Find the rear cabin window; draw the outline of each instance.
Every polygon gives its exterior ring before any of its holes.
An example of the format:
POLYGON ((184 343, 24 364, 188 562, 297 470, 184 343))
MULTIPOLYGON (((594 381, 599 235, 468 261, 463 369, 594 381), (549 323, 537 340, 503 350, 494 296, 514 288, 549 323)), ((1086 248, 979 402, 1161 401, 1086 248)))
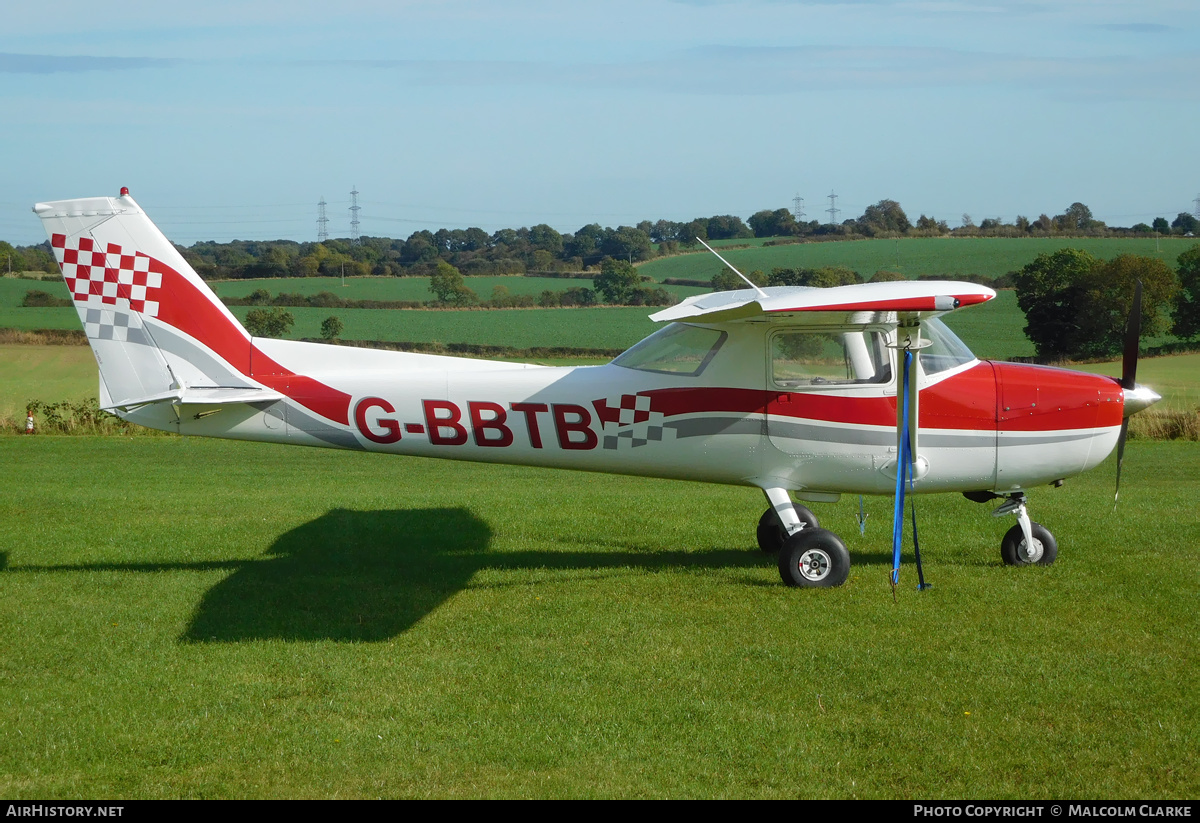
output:
POLYGON ((870 329, 828 331, 810 330, 782 331, 771 337, 771 374, 775 385, 788 388, 888 383, 891 379, 891 357, 884 332, 870 329))
POLYGON ((619 366, 644 371, 693 376, 701 374, 715 355, 728 336, 725 332, 707 328, 682 324, 670 324, 618 356, 612 363, 619 366))

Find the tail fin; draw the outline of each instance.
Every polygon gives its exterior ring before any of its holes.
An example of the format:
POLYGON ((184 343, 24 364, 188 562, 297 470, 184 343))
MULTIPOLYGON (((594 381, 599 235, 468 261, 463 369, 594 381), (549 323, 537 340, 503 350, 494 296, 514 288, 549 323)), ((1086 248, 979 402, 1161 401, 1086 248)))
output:
POLYGON ((251 379, 252 338, 123 188, 118 198, 101 197, 40 203, 33 208, 42 221, 100 369, 100 406, 114 411, 162 401, 191 402, 251 402, 241 398, 272 399, 262 385, 251 379))

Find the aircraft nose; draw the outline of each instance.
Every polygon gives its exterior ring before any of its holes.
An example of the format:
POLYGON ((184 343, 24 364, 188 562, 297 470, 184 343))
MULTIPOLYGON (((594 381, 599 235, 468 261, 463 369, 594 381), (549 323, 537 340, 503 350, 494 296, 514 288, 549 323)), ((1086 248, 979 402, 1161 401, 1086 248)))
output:
POLYGON ((1123 414, 1124 418, 1128 418, 1132 415, 1147 408, 1162 399, 1160 395, 1152 389, 1136 383, 1133 389, 1124 389, 1124 403, 1123 414))

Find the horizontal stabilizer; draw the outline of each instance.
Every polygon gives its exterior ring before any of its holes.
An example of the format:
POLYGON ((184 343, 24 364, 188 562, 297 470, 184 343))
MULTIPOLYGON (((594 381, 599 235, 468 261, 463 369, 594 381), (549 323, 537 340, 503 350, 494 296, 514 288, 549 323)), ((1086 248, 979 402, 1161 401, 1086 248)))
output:
POLYGON ((178 405, 226 405, 262 403, 283 400, 285 395, 270 390, 247 387, 188 387, 180 389, 174 389, 153 395, 127 400, 106 407, 105 411, 124 410, 160 403, 170 403, 178 405))

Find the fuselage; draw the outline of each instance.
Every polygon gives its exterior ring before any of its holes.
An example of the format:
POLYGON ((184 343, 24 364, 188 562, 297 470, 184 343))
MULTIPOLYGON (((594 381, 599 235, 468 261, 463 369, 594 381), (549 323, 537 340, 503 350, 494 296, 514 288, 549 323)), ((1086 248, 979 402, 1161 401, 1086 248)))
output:
MULTIPOLYGON (((121 413, 130 421, 187 434, 271 441, 452 459, 552 467, 787 489, 814 495, 846 493, 889 494, 894 490, 899 366, 893 349, 882 350, 870 379, 813 380, 800 386, 780 377, 772 358, 772 340, 789 328, 785 323, 754 322, 691 326, 720 336, 720 344, 693 374, 690 361, 635 360, 634 368, 617 362, 601 366, 547 367, 254 338, 249 378, 279 390, 286 398, 270 404, 174 408, 159 403, 121 413), (272 366, 254 370, 254 361, 272 366)), ((960 349, 953 359, 926 357, 914 376, 921 390, 915 492, 1016 490, 1078 474, 1100 463, 1114 447, 1122 419, 1122 390, 1113 379, 1060 369, 977 360, 960 349)), ((818 327, 826 338, 861 334, 859 326, 818 327)), ((879 328, 879 340, 894 340, 895 329, 879 328)))

